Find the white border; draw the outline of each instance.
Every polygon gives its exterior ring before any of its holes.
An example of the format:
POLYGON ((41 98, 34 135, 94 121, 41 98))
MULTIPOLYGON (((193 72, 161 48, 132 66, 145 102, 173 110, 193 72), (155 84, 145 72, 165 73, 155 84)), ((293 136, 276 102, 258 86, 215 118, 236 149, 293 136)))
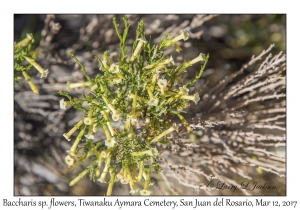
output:
MULTIPOLYGON (((1 69, 0 67, 1 79, 0 86, 2 101, 1 105, 0 124, 1 134, 0 165, 1 169, 0 176, 0 206, 3 206, 3 198, 11 200, 18 200, 20 197, 13 197, 13 169, 14 171, 13 155, 13 71, 12 67, 13 49, 12 45, 13 41, 13 13, 78 13, 82 14, 89 13, 110 13, 114 14, 133 13, 161 13, 165 14, 172 13, 205 13, 209 14, 240 13, 287 13, 287 66, 289 70, 287 74, 287 148, 287 197, 261 197, 265 200, 278 201, 298 201, 297 208, 299 208, 300 202, 297 193, 300 188, 300 181, 296 176, 300 174, 298 157, 299 149, 298 145, 300 141, 297 129, 299 130, 299 114, 300 104, 297 97, 299 94, 298 87, 300 76, 299 64, 297 62, 299 59, 299 49, 295 47, 299 46, 299 12, 296 10, 297 6, 296 1, 288 1, 270 0, 264 1, 260 0, 242 1, 238 0, 232 1, 217 0, 209 1, 163 1, 159 0, 143 1, 80 1, 59 1, 55 0, 49 1, 36 1, 29 0, 25 1, 6 1, 1 4, 1 16, 0 20, 1 30, 1 69)), ((181 198, 194 200, 196 197, 150 197, 155 200, 169 199, 167 200, 177 200, 181 198)), ((50 201, 51 197, 21 197, 23 200, 50 201)), ((222 197, 225 199, 244 200, 246 199, 255 201, 258 197, 222 197)), ((77 200, 81 197, 55 197, 56 200, 77 200)), ((144 200, 144 198, 136 197, 119 197, 119 199, 126 200, 144 200)), ((197 197, 202 200, 215 200, 217 197, 197 197)), ((83 197, 90 200, 103 199, 102 197, 83 197)), ((137 209, 142 207, 128 207, 123 209, 137 209)), ((27 209, 42 209, 39 207, 31 207, 27 209)), ((268 208, 264 208, 256 207, 256 209, 273 209, 272 207, 268 208)), ((159 209, 165 209, 169 207, 153 207, 159 209)), ((18 207, 10 207, 10 209, 15 209, 18 207)), ((117 197, 112 198, 106 198, 114 200, 117 197)))

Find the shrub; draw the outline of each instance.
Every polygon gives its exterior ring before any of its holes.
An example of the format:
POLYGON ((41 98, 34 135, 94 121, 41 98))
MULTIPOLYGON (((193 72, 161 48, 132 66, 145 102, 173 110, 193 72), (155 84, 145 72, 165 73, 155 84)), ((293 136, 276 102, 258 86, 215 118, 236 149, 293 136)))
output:
POLYGON ((189 96, 189 88, 203 73, 208 57, 201 53, 198 57, 190 61, 186 61, 181 64, 175 64, 172 56, 165 58, 164 53, 165 49, 172 46, 179 52, 181 48, 175 43, 180 40, 187 40, 190 36, 186 30, 182 30, 180 35, 170 39, 170 34, 166 35, 158 45, 153 46, 146 40, 143 20, 139 22, 136 32, 136 39, 133 44, 131 58, 127 57, 126 41, 129 27, 128 20, 125 16, 123 19, 125 28, 122 34, 118 30, 119 26, 114 17, 113 22, 120 41, 121 54, 117 63, 112 62, 107 51, 102 58, 94 58, 99 62, 102 73, 97 75, 93 79, 88 76, 84 67, 72 52, 68 53, 80 67, 87 80, 85 82, 69 84, 69 88, 84 86, 89 87, 90 91, 81 98, 71 97, 68 93, 60 91, 60 94, 66 96, 70 101, 60 100, 60 106, 63 110, 67 105, 71 105, 75 108, 84 112, 84 117, 68 132, 63 135, 70 142, 71 136, 79 129, 79 133, 65 159, 71 170, 91 156, 93 163, 86 168, 80 175, 70 182, 70 187, 78 182, 83 176, 90 174, 91 179, 105 183, 109 173, 110 178, 107 195, 111 195, 114 183, 118 180, 123 184, 129 184, 131 189, 130 193, 139 192, 134 182, 141 182, 144 177, 144 189, 139 191, 141 195, 149 195, 150 176, 153 170, 158 172, 162 169, 157 162, 160 152, 155 148, 155 143, 171 144, 167 137, 174 131, 178 131, 178 124, 169 122, 172 116, 177 116, 189 132, 193 130, 181 113, 184 113, 184 109, 190 106, 190 101, 197 104, 200 98, 198 93, 189 96), (198 75, 185 85, 179 85, 178 80, 188 67, 199 62, 204 63, 201 67, 198 75), (94 135, 100 126, 104 131, 106 139, 94 139, 94 135), (123 123, 120 130, 113 126, 112 121, 123 123), (85 145, 78 145, 83 141, 85 145))

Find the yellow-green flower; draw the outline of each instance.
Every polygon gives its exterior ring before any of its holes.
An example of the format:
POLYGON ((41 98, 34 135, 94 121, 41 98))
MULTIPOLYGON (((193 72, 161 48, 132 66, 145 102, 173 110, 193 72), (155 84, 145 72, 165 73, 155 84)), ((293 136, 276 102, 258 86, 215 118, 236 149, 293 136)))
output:
POLYGON ((72 156, 68 155, 65 157, 65 162, 66 162, 68 166, 72 166, 74 162, 74 158, 72 156))
POLYGON ((205 61, 206 57, 205 58, 205 54, 201 53, 200 52, 199 56, 190 61, 185 62, 183 65, 184 68, 186 68, 193 65, 194 64, 198 62, 200 62, 205 61))
POLYGON ((88 135, 83 135, 88 139, 93 140, 94 139, 94 135, 90 135, 86 134, 88 135))
POLYGON ((176 130, 177 132, 178 130, 178 125, 176 123, 172 123, 174 124, 168 129, 163 132, 150 141, 152 143, 159 141, 161 138, 170 133, 176 130))
POLYGON ((84 124, 89 125, 92 123, 92 118, 86 117, 84 119, 84 124))
POLYGON ((110 72, 114 74, 120 73, 119 65, 115 64, 112 64, 109 69, 109 73, 110 72))
POLYGON ((114 121, 118 121, 120 118, 120 114, 116 113, 114 113, 112 114, 112 118, 114 121))
POLYGON ((35 84, 34 84, 29 76, 26 71, 22 71, 22 73, 25 79, 29 85, 31 89, 35 94, 39 94, 39 91, 35 84))
POLYGON ((120 182, 123 184, 128 184, 130 181, 131 180, 127 177, 122 177, 124 178, 120 179, 120 182))
POLYGON ((27 46, 29 42, 33 42, 32 43, 34 42, 33 35, 31 34, 26 34, 26 38, 25 38, 19 42, 13 47, 15 48, 19 48, 17 47, 23 46, 23 47, 27 46))
POLYGON ((200 94, 196 93, 195 94, 191 96, 192 95, 182 95, 181 98, 190 100, 194 101, 195 104, 197 104, 200 99, 199 95, 200 94))
POLYGON ((114 137, 111 138, 106 140, 105 139, 105 144, 108 148, 113 147, 116 143, 116 141, 114 137))
POLYGON ((139 38, 138 41, 139 41, 137 47, 136 47, 134 52, 130 60, 131 62, 134 61, 134 60, 141 51, 142 50, 142 46, 147 43, 147 41, 141 38, 139 38))
POLYGON ((201 53, 200 53, 198 57, 197 57, 191 61, 190 62, 191 66, 192 65, 196 63, 201 61, 205 61, 205 54, 201 53))
POLYGON ((96 122, 95 124, 94 124, 92 129, 95 134, 98 130, 96 122))
POLYGON ((41 77, 39 78, 43 78, 47 77, 47 76, 49 72, 49 70, 45 70, 37 63, 32 59, 28 57, 24 56, 23 57, 32 65, 41 73, 41 77))
POLYGON ((171 40, 166 43, 166 46, 175 45, 175 48, 177 52, 181 50, 179 46, 175 43, 178 41, 183 40, 185 41, 188 40, 190 36, 188 31, 186 30, 181 30, 181 34, 171 40))
POLYGON ((166 88, 167 84, 167 80, 165 79, 159 79, 157 82, 158 86, 161 88, 166 88))
POLYGON ((74 135, 73 134, 76 130, 80 128, 80 127, 83 123, 83 120, 81 120, 76 124, 75 124, 73 128, 67 133, 64 133, 63 136, 69 141, 71 141, 70 137, 72 136, 70 135, 74 135))
POLYGON ((187 95, 189 91, 189 89, 184 86, 183 87, 179 87, 179 91, 180 89, 179 94, 183 95, 187 95))
POLYGON ((153 106, 157 106, 158 104, 158 99, 156 98, 151 98, 148 103, 148 105, 153 106))
MULTIPOLYGON (((65 137, 66 140, 71 141, 70 134, 69 136, 66 132, 65 134, 64 132, 63 137, 65 137)), ((75 132, 75 131, 74 130, 74 132, 75 132)))
POLYGON ((67 86, 69 90, 71 90, 75 88, 89 86, 91 85, 91 82, 83 82, 73 83, 67 82, 67 86))
POLYGON ((181 34, 178 36, 172 39, 172 41, 173 43, 179 41, 180 40, 184 40, 184 41, 188 40, 190 36, 187 30, 181 30, 181 34))
POLYGON ((143 196, 149 196, 151 193, 151 191, 147 190, 140 190, 140 194, 143 196))
POLYGON ((159 153, 156 148, 151 148, 151 149, 139 152, 132 152, 131 155, 134 156, 141 156, 146 154, 150 156, 158 156, 159 154, 159 153))
POLYGON ((66 106, 71 104, 70 101, 64 101, 64 99, 62 99, 59 101, 60 109, 66 109, 66 106))

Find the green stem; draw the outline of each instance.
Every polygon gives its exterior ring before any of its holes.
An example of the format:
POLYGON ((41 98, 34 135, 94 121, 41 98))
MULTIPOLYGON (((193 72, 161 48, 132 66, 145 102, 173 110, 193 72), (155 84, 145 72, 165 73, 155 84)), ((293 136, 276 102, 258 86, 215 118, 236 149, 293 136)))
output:
POLYGON ((86 71, 82 63, 80 62, 72 51, 70 51, 69 54, 76 62, 81 68, 82 71, 84 75, 91 84, 92 82, 91 78, 87 75, 86 71))

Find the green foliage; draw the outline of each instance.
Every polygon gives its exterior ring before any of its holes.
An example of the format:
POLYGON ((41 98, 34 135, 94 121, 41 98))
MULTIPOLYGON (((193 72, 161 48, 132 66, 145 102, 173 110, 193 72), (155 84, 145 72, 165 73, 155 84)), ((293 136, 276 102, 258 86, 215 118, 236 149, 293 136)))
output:
POLYGON ((22 79, 22 75, 27 82, 32 90, 35 94, 38 94, 39 90, 31 80, 27 72, 33 67, 37 69, 41 74, 41 78, 46 77, 48 77, 47 76, 49 72, 48 70, 44 70, 37 62, 35 62, 36 57, 36 53, 33 49, 34 39, 32 34, 27 34, 26 38, 19 42, 14 45, 14 81, 17 82, 22 79), (27 65, 26 63, 27 60, 27 65))
POLYGON ((67 105, 71 105, 76 109, 84 112, 84 118, 77 123, 64 137, 69 141, 74 133, 79 129, 79 133, 65 160, 71 169, 86 161, 90 156, 94 162, 69 184, 73 185, 88 173, 93 181, 106 182, 109 174, 110 178, 107 194, 111 196, 114 182, 119 181, 123 184, 129 184, 131 189, 130 193, 135 193, 139 190, 135 183, 140 182, 144 179, 144 189, 139 191, 141 195, 149 195, 150 177, 153 172, 162 170, 156 161, 160 154, 155 147, 156 142, 168 144, 168 136, 174 131, 178 131, 178 126, 169 122, 170 117, 177 116, 182 122, 189 133, 192 129, 180 113, 190 105, 189 101, 199 102, 199 94, 189 95, 189 87, 200 78, 208 59, 208 55, 200 54, 197 58, 177 65, 172 57, 166 58, 163 50, 172 45, 176 48, 176 42, 182 39, 188 39, 188 32, 183 30, 181 35, 171 39, 169 34, 164 37, 159 45, 155 46, 146 41, 144 23, 140 20, 136 32, 136 39, 133 44, 131 58, 127 59, 126 43, 129 26, 127 17, 122 17, 125 27, 123 34, 119 33, 119 26, 114 17, 112 21, 119 37, 121 51, 120 62, 114 63, 110 60, 108 52, 104 53, 103 58, 95 58, 99 63, 102 74, 98 74, 95 78, 90 78, 87 74, 84 67, 72 52, 68 53, 80 65, 87 82, 69 84, 69 88, 84 86, 89 87, 89 93, 80 98, 71 97, 67 92, 58 92, 69 99, 69 101, 60 100, 60 105, 63 110, 67 105), (198 75, 185 86, 179 87, 176 83, 177 79, 181 77, 187 67, 193 65, 198 62, 203 62, 198 75), (107 139, 95 139, 94 134, 99 128, 103 129, 107 139), (113 126, 113 121, 123 124, 118 129, 113 126), (79 142, 84 142, 82 147, 79 142))

